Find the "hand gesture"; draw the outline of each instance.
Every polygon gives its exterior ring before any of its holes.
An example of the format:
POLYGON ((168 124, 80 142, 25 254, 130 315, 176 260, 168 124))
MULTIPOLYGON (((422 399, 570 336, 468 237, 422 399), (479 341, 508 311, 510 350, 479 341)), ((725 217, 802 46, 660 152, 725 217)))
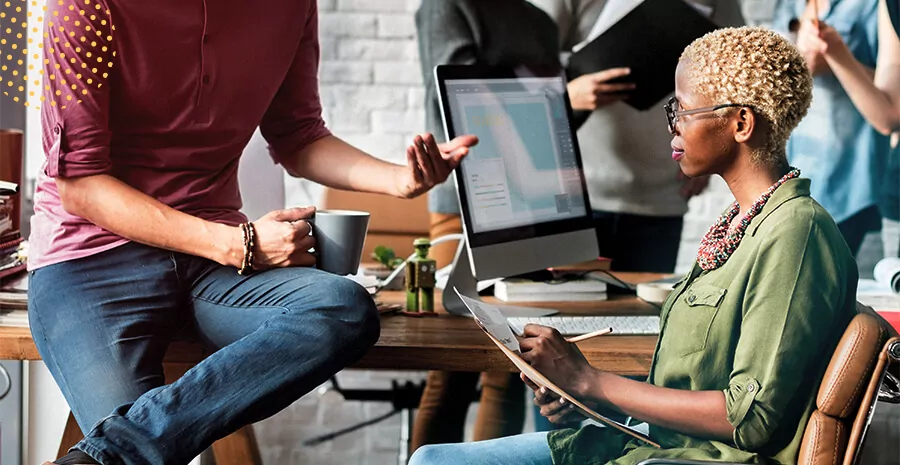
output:
POLYGON ((556 329, 538 325, 529 324, 524 327, 524 338, 520 340, 520 347, 522 351, 522 358, 563 390, 575 396, 580 396, 589 390, 595 370, 588 362, 575 344, 567 342, 556 329))
POLYGON ((569 94, 571 105, 574 110, 585 110, 592 111, 620 100, 626 96, 627 92, 636 88, 634 83, 608 83, 610 81, 630 74, 630 68, 612 68, 606 70, 577 77, 568 83, 567 88, 569 94))
POLYGON ((565 424, 579 422, 586 418, 579 411, 574 409, 574 405, 544 387, 540 387, 523 373, 520 376, 524 383, 534 391, 535 396, 533 401, 540 409, 540 413, 552 423, 557 424, 565 424))
POLYGON ((445 144, 437 144, 432 134, 416 135, 413 142, 406 150, 407 165, 397 172, 395 180, 397 195, 403 198, 413 198, 426 192, 436 185, 444 182, 452 171, 459 165, 462 159, 468 152, 470 147, 475 145, 479 141, 473 136, 460 136, 445 144))
POLYGON ((305 207, 272 211, 253 223, 256 235, 254 252, 253 269, 260 270, 271 268, 297 266, 314 266, 316 261, 314 256, 308 251, 315 246, 315 241, 311 233, 311 225, 305 220, 313 216, 315 212, 315 207, 305 207))

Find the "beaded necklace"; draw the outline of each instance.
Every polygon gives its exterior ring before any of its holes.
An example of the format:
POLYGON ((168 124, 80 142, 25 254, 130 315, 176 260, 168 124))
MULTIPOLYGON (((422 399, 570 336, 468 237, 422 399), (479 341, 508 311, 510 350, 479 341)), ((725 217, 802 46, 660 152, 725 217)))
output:
POLYGON ((719 217, 716 222, 712 225, 702 240, 698 252, 697 261, 701 269, 709 271, 721 267, 730 257, 737 248, 752 220, 763 208, 776 189, 788 180, 798 177, 801 171, 793 167, 789 172, 775 183, 752 204, 748 211, 741 219, 738 225, 732 228, 731 223, 740 211, 740 206, 736 201, 729 210, 719 217))

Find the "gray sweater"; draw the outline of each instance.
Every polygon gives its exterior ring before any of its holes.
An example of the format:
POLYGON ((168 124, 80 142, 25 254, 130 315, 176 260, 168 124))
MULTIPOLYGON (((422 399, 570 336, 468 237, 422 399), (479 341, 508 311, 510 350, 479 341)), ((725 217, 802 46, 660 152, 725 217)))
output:
MULTIPOLYGON (((541 10, 524 0, 424 0, 415 15, 423 78, 426 94, 426 128, 440 140, 445 139, 439 107, 438 97, 433 75, 434 67, 441 64, 480 64, 498 66, 536 65, 540 66, 555 65, 559 62, 558 30, 553 20, 541 10)), ((429 192, 429 210, 438 213, 459 213, 459 207, 452 179, 429 192)))

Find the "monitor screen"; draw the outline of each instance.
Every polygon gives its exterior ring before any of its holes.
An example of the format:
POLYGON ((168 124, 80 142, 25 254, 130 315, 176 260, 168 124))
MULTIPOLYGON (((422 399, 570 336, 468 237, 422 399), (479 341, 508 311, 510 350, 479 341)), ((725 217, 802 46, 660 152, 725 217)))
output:
POLYGON ((479 143, 471 149, 460 168, 467 195, 462 197, 471 215, 470 232, 481 233, 585 217, 588 213, 580 161, 568 119, 565 83, 559 76, 482 79, 447 79, 444 83, 448 108, 455 134, 471 134, 479 137, 479 143))

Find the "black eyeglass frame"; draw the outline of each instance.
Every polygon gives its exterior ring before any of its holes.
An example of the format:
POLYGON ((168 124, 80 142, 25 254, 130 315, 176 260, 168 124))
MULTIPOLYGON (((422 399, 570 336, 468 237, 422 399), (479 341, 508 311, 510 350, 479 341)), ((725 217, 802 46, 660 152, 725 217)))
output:
POLYGON ((676 126, 679 117, 716 111, 721 109, 735 107, 745 107, 753 110, 752 106, 744 104, 733 103, 729 103, 706 107, 688 110, 676 110, 675 106, 678 102, 677 98, 673 97, 664 105, 664 107, 670 133, 674 134, 676 131, 676 126))

